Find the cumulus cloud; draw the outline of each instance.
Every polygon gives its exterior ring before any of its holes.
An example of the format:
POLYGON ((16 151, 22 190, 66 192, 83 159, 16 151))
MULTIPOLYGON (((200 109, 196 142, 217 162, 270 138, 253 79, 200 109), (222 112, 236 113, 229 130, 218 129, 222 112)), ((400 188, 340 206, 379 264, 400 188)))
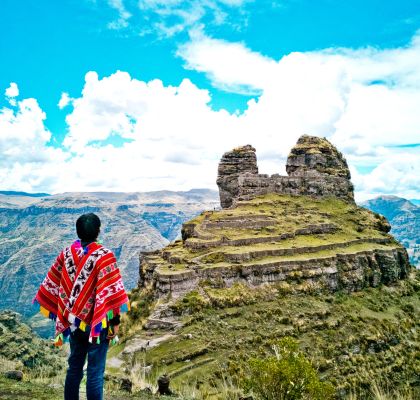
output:
POLYGON ((203 33, 202 29, 195 29, 190 32, 191 41, 179 47, 177 51, 177 55, 185 60, 185 68, 207 73, 206 74, 215 86, 225 90, 239 93, 254 94, 260 93, 262 89, 269 86, 271 77, 273 76, 277 63, 273 60, 249 49, 243 43, 233 43, 208 37, 203 33))
POLYGON ((133 79, 125 72, 117 72, 111 76, 100 79, 94 71, 86 74, 86 81, 81 97, 72 101, 73 111, 67 116, 68 130, 64 143, 68 152, 78 156, 71 161, 75 165, 83 165, 83 181, 79 180, 79 184, 87 185, 95 180, 95 184, 117 186, 123 190, 186 189, 193 187, 208 187, 214 185, 215 164, 219 153, 225 150, 224 146, 232 146, 240 144, 241 140, 234 133, 230 138, 226 137, 225 130, 234 130, 232 126, 236 117, 223 110, 214 112, 209 105, 210 97, 206 90, 201 90, 187 79, 182 81, 179 86, 164 86, 160 80, 145 82, 133 79), (116 147, 111 144, 116 136, 128 140, 120 147, 116 147))
POLYGON ((5 90, 5 93, 6 99, 11 106, 16 106, 16 97, 19 96, 19 90, 17 84, 13 82, 11 82, 9 87, 5 90))
POLYGON ((357 196, 359 200, 365 200, 371 198, 375 194, 399 194, 407 198, 419 198, 420 178, 420 158, 418 148, 411 151, 405 151, 389 153, 387 157, 374 168, 371 173, 364 175, 357 173, 357 170, 354 170, 352 176, 357 189, 357 196))
MULTIPOLYGON (((63 151, 47 146, 52 134, 45 128, 44 121, 46 117, 35 98, 28 98, 13 104, 0 110, 0 151, 2 155, 0 159, 0 187, 17 190, 24 190, 28 191, 50 189, 55 178, 56 168, 59 162, 64 161, 63 151)), ((13 92, 5 94, 18 95, 17 85, 13 92)))
MULTIPOLYGON (((232 43, 207 37, 200 32, 193 35, 190 42, 179 47, 177 54, 185 60, 186 67, 205 73, 214 86, 241 93, 251 90, 259 90, 262 94, 255 100, 251 100, 246 111, 239 119, 243 124, 242 131, 265 132, 256 136, 256 143, 268 172, 274 172, 273 156, 285 159, 288 150, 300 134, 305 133, 327 137, 345 153, 350 162, 355 166, 368 163, 376 167, 360 190, 367 191, 370 184, 373 191, 382 192, 392 188, 404 193, 403 187, 409 192, 418 183, 410 173, 402 181, 404 186, 383 185, 385 175, 390 168, 389 157, 393 157, 392 166, 396 166, 398 161, 406 163, 405 154, 397 146, 418 143, 420 135, 420 114, 416 111, 420 102, 420 34, 416 35, 409 45, 401 48, 380 50, 371 48, 357 49, 328 49, 320 51, 303 53, 292 53, 276 61, 251 50, 241 43, 232 43)), ((408 161, 408 169, 414 164, 412 156, 408 161)), ((418 154, 418 147, 414 151, 418 154)))
POLYGON ((67 106, 71 103, 72 99, 69 97, 68 93, 64 92, 63 92, 59 101, 58 106, 61 109, 65 108, 67 106))
POLYGON ((19 94, 19 90, 17 84, 13 82, 11 82, 9 87, 5 90, 5 93, 6 97, 11 98, 17 97, 19 94))
POLYGON ((328 49, 316 52, 292 53, 276 61, 251 50, 244 43, 232 43, 208 37, 199 31, 194 31, 190 42, 181 46, 176 54, 184 59, 187 68, 206 74, 216 87, 240 93, 256 93, 242 113, 230 113, 222 109, 217 111, 211 108, 211 92, 200 88, 187 78, 175 86, 166 86, 158 79, 147 82, 133 78, 126 72, 119 71, 101 79, 95 71, 87 72, 81 96, 73 98, 64 92, 58 105, 69 109, 66 119, 68 128, 61 151, 48 146, 50 134, 43 124, 45 115, 34 99, 22 100, 16 110, 12 108, 1 110, 0 128, 3 150, 13 162, 8 162, 9 170, 2 169, 3 187, 11 187, 11 180, 25 190, 29 186, 52 192, 94 190, 142 191, 164 189, 184 190, 194 187, 214 187, 218 162, 223 152, 240 145, 251 144, 256 147, 261 173, 285 173, 284 166, 288 152, 302 133, 324 136, 331 140, 345 155, 350 165, 359 200, 383 193, 412 197, 419 197, 419 148, 411 145, 418 142, 420 126, 418 107, 420 103, 420 41, 417 36, 405 47, 393 49, 328 49), (8 142, 5 135, 18 138, 24 132, 19 143, 8 142), (36 142, 33 152, 29 143, 36 142), (17 167, 10 173, 12 163, 17 167))

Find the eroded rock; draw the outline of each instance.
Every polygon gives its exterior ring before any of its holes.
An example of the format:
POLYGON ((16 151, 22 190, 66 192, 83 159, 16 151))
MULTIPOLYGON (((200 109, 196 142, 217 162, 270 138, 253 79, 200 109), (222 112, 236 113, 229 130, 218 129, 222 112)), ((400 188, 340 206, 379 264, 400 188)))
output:
POLYGON ((316 197, 334 196, 344 200, 354 202, 353 186, 350 180, 350 172, 344 156, 325 138, 303 135, 299 139, 296 145, 291 151, 288 158, 286 168, 288 176, 259 174, 255 149, 249 145, 237 148, 224 154, 219 164, 217 183, 219 187, 220 200, 222 208, 228 208, 234 205, 238 200, 248 200, 260 195, 271 193, 299 195, 308 195, 316 197))

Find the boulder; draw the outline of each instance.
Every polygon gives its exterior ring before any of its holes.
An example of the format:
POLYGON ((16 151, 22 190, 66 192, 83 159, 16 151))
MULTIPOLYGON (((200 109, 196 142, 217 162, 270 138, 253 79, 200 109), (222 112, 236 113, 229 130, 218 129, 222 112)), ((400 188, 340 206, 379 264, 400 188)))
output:
POLYGON ((4 375, 7 379, 10 379, 18 381, 22 381, 23 379, 23 372, 19 370, 11 370, 5 372, 4 375))

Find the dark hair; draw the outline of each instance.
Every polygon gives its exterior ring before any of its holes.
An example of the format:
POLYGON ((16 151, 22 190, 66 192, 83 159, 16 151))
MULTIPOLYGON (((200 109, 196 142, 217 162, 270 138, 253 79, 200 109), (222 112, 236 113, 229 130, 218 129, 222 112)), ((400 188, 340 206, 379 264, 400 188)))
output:
POLYGON ((85 242, 91 242, 96 240, 99 234, 101 223, 99 218, 96 214, 92 213, 82 214, 77 220, 76 223, 76 228, 77 234, 80 239, 85 242))

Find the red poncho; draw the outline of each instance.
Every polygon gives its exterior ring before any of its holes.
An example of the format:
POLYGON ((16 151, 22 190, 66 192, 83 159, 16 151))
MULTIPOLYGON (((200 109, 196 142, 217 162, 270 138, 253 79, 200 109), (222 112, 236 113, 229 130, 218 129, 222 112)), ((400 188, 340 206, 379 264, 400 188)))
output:
POLYGON ((62 344, 64 339, 71 331, 71 326, 86 330, 86 326, 90 326, 90 341, 99 341, 99 336, 102 329, 107 327, 107 322, 120 312, 120 308, 129 307, 128 300, 114 254, 98 243, 94 242, 83 248, 79 240, 61 252, 47 274, 34 300, 40 304, 42 314, 56 320, 56 337, 55 342, 58 346, 62 344))

